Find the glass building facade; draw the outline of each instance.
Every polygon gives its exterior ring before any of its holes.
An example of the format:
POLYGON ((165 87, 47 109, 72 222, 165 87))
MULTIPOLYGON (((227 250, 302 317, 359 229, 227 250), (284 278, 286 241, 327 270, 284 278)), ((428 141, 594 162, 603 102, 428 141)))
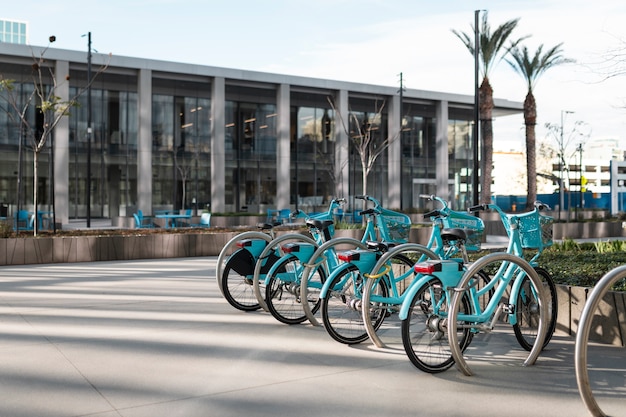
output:
MULTIPOLYGON (((472 96, 405 90, 401 101, 395 88, 129 58, 94 56, 95 80, 88 86, 85 53, 48 49, 45 61, 51 65, 50 78, 43 82, 65 101, 76 97, 77 103, 61 121, 39 154, 38 177, 38 203, 55 211, 58 223, 87 216, 107 218, 130 217, 138 208, 149 215, 157 210, 208 209, 214 212, 264 213, 268 208, 319 211, 331 197, 345 197, 354 204, 353 196, 367 193, 379 199, 386 207, 408 211, 422 209, 419 194, 437 194, 450 200, 456 209, 467 207, 472 187, 472 96), (364 132, 370 132, 372 149, 380 154, 371 164, 362 165, 358 143, 364 132), (108 68, 100 74, 96 70, 105 62, 108 68), (366 183, 363 179, 364 168, 368 173, 366 183), (87 130, 91 118, 91 135, 87 130)), ((0 75, 13 81, 13 89, 0 91, 0 202, 9 215, 21 207, 33 210, 33 146, 42 121, 33 93, 31 48, 17 46, 9 52, 0 54, 0 75), (16 109, 26 109, 22 120, 16 109)), ((496 99, 495 115, 520 112, 521 104, 496 99)))

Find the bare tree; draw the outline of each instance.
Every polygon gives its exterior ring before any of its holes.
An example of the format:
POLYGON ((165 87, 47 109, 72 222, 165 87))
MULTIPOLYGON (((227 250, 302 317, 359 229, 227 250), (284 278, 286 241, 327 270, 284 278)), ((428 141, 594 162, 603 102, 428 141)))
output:
POLYGON ((360 121, 354 112, 349 112, 347 123, 335 106, 331 98, 327 98, 342 128, 349 137, 356 152, 359 156, 362 170, 362 186, 363 194, 367 194, 368 177, 374 166, 377 159, 390 145, 394 141, 399 138, 400 133, 390 136, 383 137, 381 134, 381 123, 383 119, 383 111, 385 107, 385 101, 375 103, 373 116, 368 120, 360 121), (350 129, 351 125, 355 129, 350 129))
MULTIPOLYGON (((6 93, 7 102, 10 108, 7 112, 10 118, 19 123, 22 131, 29 140, 33 153, 33 177, 34 233, 36 237, 38 226, 37 221, 38 193, 38 171, 39 155, 52 135, 55 128, 62 119, 70 114, 70 109, 78 105, 78 99, 93 82, 97 75, 106 70, 108 63, 102 66, 85 86, 78 90, 74 96, 66 100, 57 95, 59 85, 52 66, 46 60, 44 56, 51 44, 57 39, 53 36, 49 36, 49 45, 42 49, 37 57, 33 51, 32 78, 34 90, 24 101, 20 101, 20 93, 15 88, 15 80, 6 78, 0 74, 0 90, 6 93), (37 125, 34 120, 30 120, 27 114, 28 110, 31 106, 35 106, 40 115, 41 123, 37 125)), ((69 82, 69 73, 65 77, 65 82, 69 82)))

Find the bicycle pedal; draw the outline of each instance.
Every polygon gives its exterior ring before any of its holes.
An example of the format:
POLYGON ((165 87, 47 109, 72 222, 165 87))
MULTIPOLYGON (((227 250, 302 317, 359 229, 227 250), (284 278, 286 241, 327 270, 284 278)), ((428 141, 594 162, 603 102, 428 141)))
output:
POLYGON ((514 314, 516 309, 514 304, 503 304, 503 308, 502 311, 506 314, 514 314))

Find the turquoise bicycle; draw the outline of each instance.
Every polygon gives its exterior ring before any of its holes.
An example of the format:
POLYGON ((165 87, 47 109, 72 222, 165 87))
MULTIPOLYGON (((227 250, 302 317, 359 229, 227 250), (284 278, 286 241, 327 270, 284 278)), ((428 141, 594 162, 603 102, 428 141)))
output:
POLYGON ((318 221, 312 220, 307 222, 310 229, 317 237, 317 243, 297 242, 283 245, 282 250, 286 253, 268 273, 265 282, 266 293, 265 298, 269 310, 279 321, 289 324, 303 323, 307 318, 314 324, 318 324, 315 315, 319 308, 322 288, 329 274, 337 268, 341 263, 335 254, 338 247, 365 248, 367 240, 377 239, 377 230, 378 224, 372 220, 374 212, 383 214, 387 220, 391 222, 386 229, 385 238, 397 239, 401 233, 407 238, 411 220, 406 215, 383 209, 375 198, 368 196, 355 197, 373 203, 374 207, 362 212, 368 219, 364 235, 361 240, 346 237, 334 238, 330 232, 334 227, 333 221, 318 221))
MULTIPOLYGON (((338 342, 346 344, 355 344, 366 340, 368 336, 361 311, 363 306, 362 295, 365 282, 364 276, 373 266, 381 256, 398 245, 407 245, 408 237, 408 227, 402 233, 396 232, 398 224, 410 225, 410 220, 405 220, 402 214, 375 207, 361 212, 369 220, 365 238, 367 247, 336 253, 337 258, 344 263, 335 268, 322 288, 320 295, 322 301, 321 313, 324 326, 331 337, 338 342), (376 241, 369 240, 370 237, 376 238, 373 224, 377 225, 378 236, 376 241)), ((401 276, 413 266, 414 260, 402 254, 391 258, 389 262, 394 264, 396 268, 389 274, 393 277, 401 276)), ((428 257, 437 257, 437 255, 421 245, 415 245, 421 254, 428 257)), ((381 325, 385 318, 384 312, 372 318, 373 326, 377 328, 381 325)), ((388 296, 388 288, 380 286, 381 296, 388 296)))
MULTIPOLYGON (((525 252, 535 252, 528 261, 538 274, 547 290, 548 302, 548 329, 544 343, 544 347, 548 344, 552 337, 556 326, 558 310, 558 303, 555 284, 549 272, 538 265, 538 260, 544 249, 552 245, 552 230, 553 218, 542 214, 541 212, 550 208, 541 202, 536 202, 532 211, 525 213, 506 214, 499 206, 494 204, 477 206, 469 209, 470 211, 493 210, 498 213, 509 237, 510 237, 506 252, 524 258, 525 252), (514 230, 519 231, 514 235, 514 230)), ((537 331, 537 324, 538 316, 536 295, 530 285, 529 278, 521 281, 515 304, 515 314, 516 318, 513 325, 515 335, 520 345, 526 350, 530 350, 534 344, 537 331)))
MULTIPOLYGON (((262 308, 267 310, 265 303, 258 295, 258 284, 260 276, 265 276, 272 266, 283 254, 280 250, 280 243, 287 241, 299 241, 314 242, 311 237, 298 233, 289 233, 276 237, 275 228, 283 223, 277 222, 271 223, 262 223, 258 225, 260 231, 249 231, 241 233, 226 243, 218 257, 217 264, 217 279, 219 288, 226 300, 234 307, 243 311, 254 311, 262 308)), ((332 218, 334 211, 344 203, 343 198, 330 201, 328 212, 311 215, 320 218, 332 218)), ((291 219, 312 217, 301 211, 296 211, 291 214, 291 219)))
MULTIPOLYGON (((308 215, 299 210, 293 213, 293 215, 305 218, 305 224, 308 227, 309 235, 299 234, 288 234, 276 237, 268 243, 258 256, 259 260, 255 265, 252 278, 252 284, 253 292, 259 305, 266 311, 271 313, 270 308, 266 301, 266 289, 270 268, 264 268, 263 260, 268 257, 273 258, 272 266, 286 254, 281 247, 288 243, 300 242, 317 247, 321 242, 323 235, 319 230, 306 224, 308 220, 332 221, 337 211, 341 209, 346 202, 345 198, 337 198, 330 201, 327 211, 308 215)), ((331 225, 328 230, 331 236, 334 234, 334 229, 331 225)), ((280 272, 285 272, 283 267, 280 272)))
MULTIPOLYGON (((469 375, 470 371, 462 357, 462 353, 475 333, 492 331, 502 315, 515 328, 520 345, 531 352, 528 363, 532 363, 544 345, 549 327, 553 328, 556 321, 556 308, 547 307, 557 304, 554 284, 545 287, 537 271, 522 256, 522 248, 526 246, 543 247, 548 245, 549 235, 547 230, 541 233, 542 225, 537 209, 533 212, 521 215, 510 215, 503 217, 509 224, 509 246, 506 252, 487 255, 467 268, 457 260, 442 260, 417 263, 413 270, 422 275, 407 292, 407 297, 400 310, 403 344, 408 357, 417 368, 432 373, 444 371, 457 362, 460 368, 469 375), (521 223, 534 222, 534 227, 520 227, 521 223), (547 294, 552 297, 552 302, 548 303, 547 294), (546 241, 535 242, 543 237, 546 241), (520 222, 520 217, 528 220, 520 222)), ((479 207, 496 209, 493 205, 479 207)), ((546 221, 544 229, 552 224, 546 221)))
POLYGON ((400 268, 395 259, 401 256, 408 257, 418 262, 427 259, 450 259, 461 256, 457 262, 467 261, 467 250, 476 251, 480 250, 484 224, 481 219, 465 212, 451 210, 445 200, 433 195, 423 195, 419 197, 438 203, 439 207, 423 215, 433 223, 429 240, 425 247, 417 244, 406 244, 391 249, 365 271, 364 276, 368 278, 364 284, 362 296, 364 305, 369 307, 361 309, 362 317, 367 335, 377 347, 383 348, 400 343, 401 324, 398 320, 397 314, 407 295, 408 290, 420 278, 413 268, 400 268), (387 317, 385 326, 381 328, 379 322, 381 316, 387 317))

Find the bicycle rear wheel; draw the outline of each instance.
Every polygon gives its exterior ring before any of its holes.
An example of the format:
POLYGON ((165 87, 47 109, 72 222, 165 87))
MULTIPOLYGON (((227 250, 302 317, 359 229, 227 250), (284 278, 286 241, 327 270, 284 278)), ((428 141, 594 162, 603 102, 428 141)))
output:
MULTIPOLYGON (((350 265, 335 277, 330 284, 330 290, 326 296, 321 302, 321 313, 325 328, 331 337, 338 342, 346 344, 355 344, 365 341, 368 337, 361 310, 362 306, 362 287, 364 283, 364 279, 356 266, 350 265)), ((373 327, 378 328, 384 319, 384 313, 372 315, 373 327)), ((386 297, 388 288, 384 285, 379 285, 375 292, 386 297)))
MULTIPOLYGON (((521 347, 528 351, 532 349, 537 335, 540 312, 537 297, 537 293, 528 277, 525 277, 522 282, 515 305, 516 307, 515 311, 517 322, 513 327, 516 338, 521 347)), ((547 332, 544 341, 543 347, 545 348, 550 341, 554 332, 556 326, 558 303, 556 291, 556 287, 550 274, 544 268, 534 267, 541 279, 546 290, 548 303, 548 313, 547 332)))
POLYGON ((249 252, 245 250, 241 250, 234 253, 228 260, 224 266, 221 279, 221 286, 224 297, 231 306, 242 311, 253 311, 257 310, 261 307, 254 293, 253 286, 252 275, 248 272, 252 272, 255 260, 249 252))
MULTIPOLYGON (((273 316, 279 321, 286 324, 298 324, 304 322, 307 318, 302 305, 300 286, 301 282, 300 278, 304 267, 296 257, 288 257, 278 261, 279 263, 276 267, 276 271, 269 277, 267 286, 265 299, 268 309, 273 316)), ((312 312, 316 312, 319 308, 320 303, 319 294, 321 285, 309 288, 307 299, 305 302, 309 303, 312 312)), ((323 268, 316 268, 312 273, 309 279, 310 283, 318 281, 321 283, 325 282, 326 276, 323 268)))
MULTIPOLYGON (((449 300, 440 280, 433 277, 420 288, 411 301, 408 317, 402 321, 402 338, 405 351, 414 366, 425 372, 436 373, 444 371, 450 368, 454 362, 448 342, 447 323, 449 300)), ((461 350, 465 350, 472 338, 472 332, 467 328, 459 328, 457 332, 461 350)), ((461 312, 470 313, 470 305, 467 295, 461 299, 461 312)))

